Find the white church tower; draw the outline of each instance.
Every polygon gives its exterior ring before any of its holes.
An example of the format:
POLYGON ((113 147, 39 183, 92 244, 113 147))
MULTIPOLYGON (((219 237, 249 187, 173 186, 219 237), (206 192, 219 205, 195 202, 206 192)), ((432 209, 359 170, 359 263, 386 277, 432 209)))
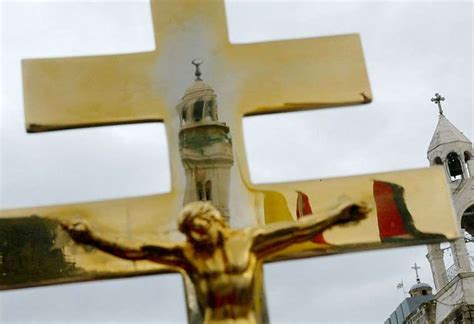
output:
POLYGON ((218 114, 216 96, 214 90, 201 79, 200 63, 193 60, 196 69, 195 74, 196 78, 194 82, 186 91, 181 101, 176 107, 180 118, 179 145, 181 159, 185 170, 186 186, 183 204, 198 200, 211 202, 221 213, 225 219, 229 221, 229 203, 230 171, 233 164, 232 142, 229 127, 218 119, 218 114))
POLYGON ((457 305, 474 305, 474 274, 466 244, 474 235, 474 162, 472 158, 473 152, 472 142, 444 116, 441 104, 445 99, 437 93, 431 101, 438 105, 439 113, 439 120, 429 146, 427 154, 430 165, 440 165, 444 168, 451 191, 458 222, 463 236, 450 244, 450 248, 453 259, 453 265, 447 269, 444 262, 444 251, 439 244, 429 245, 427 257, 430 263, 435 285, 438 292, 434 298, 438 301, 436 309, 436 322, 443 320, 449 320, 453 316, 458 316, 462 310, 456 308, 457 305))

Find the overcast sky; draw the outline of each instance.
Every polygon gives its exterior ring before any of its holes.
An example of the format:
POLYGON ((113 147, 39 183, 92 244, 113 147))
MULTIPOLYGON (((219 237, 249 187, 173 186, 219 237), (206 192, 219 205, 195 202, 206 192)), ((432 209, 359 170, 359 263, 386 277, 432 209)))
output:
MULTIPOLYGON (((253 181, 259 183, 334 176, 423 167, 427 166, 426 151, 437 121, 437 108, 429 100, 436 91, 445 96, 444 109, 446 117, 472 140, 473 136, 472 3, 394 2, 390 3, 258 2, 249 1, 226 4, 231 42, 247 42, 360 32, 374 99, 368 106, 293 113, 247 118, 244 123, 246 146, 253 181), (275 159, 286 155, 289 159, 275 159)), ((1 155, 1 209, 134 196, 168 191, 170 183, 157 177, 156 169, 165 170, 168 164, 165 134, 162 126, 149 124, 97 128, 27 135, 24 126, 20 60, 24 58, 107 54, 145 51, 154 49, 150 11, 148 2, 118 2, 24 3, 2 2, 1 155)), ((383 322, 402 300, 404 294, 395 287, 403 279, 407 291, 414 282, 413 262, 421 265, 421 280, 432 284, 425 246, 279 263, 265 266, 267 296, 272 322, 316 321, 383 322)), ((0 293, 0 322, 37 322, 92 322, 185 321, 183 290, 178 274, 19 290, 0 293)))

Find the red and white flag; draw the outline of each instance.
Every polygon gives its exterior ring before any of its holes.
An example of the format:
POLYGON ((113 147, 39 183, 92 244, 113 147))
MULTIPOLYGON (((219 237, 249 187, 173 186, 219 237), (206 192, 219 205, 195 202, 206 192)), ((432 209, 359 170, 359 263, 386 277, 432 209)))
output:
MULTIPOLYGON (((300 191, 297 191, 298 197, 297 195, 296 214, 298 220, 302 217, 313 214, 312 208, 309 199, 308 195, 300 191)), ((328 244, 324 238, 323 234, 319 233, 314 237, 312 241, 315 243, 320 244, 328 244)))

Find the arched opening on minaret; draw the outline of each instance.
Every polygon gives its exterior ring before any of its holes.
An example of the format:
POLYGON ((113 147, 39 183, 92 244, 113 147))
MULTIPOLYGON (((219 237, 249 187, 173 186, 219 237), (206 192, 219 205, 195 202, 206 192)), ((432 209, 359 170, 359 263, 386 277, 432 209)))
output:
POLYGON ((209 105, 213 120, 218 121, 217 106, 217 102, 213 99, 209 101, 209 105))
POLYGON ((201 100, 196 102, 195 101, 193 108, 193 120, 197 122, 201 120, 203 116, 204 103, 205 102, 201 100))
POLYGON ((186 123, 187 115, 187 110, 184 106, 181 112, 181 115, 182 123, 186 123))
POLYGON ((201 182, 197 182, 196 187, 197 196, 198 200, 203 201, 205 200, 204 192, 202 183, 201 182))
POLYGON ((204 118, 207 118, 211 120, 214 120, 213 111, 213 100, 211 100, 206 102, 204 113, 204 118))
POLYGON ((434 164, 437 165, 442 165, 443 163, 440 157, 436 157, 434 160, 434 164))
POLYGON ((205 188, 206 200, 212 200, 212 183, 209 179, 205 184, 205 188))
POLYGON ((457 153, 453 152, 452 152, 448 154, 447 159, 449 173, 451 181, 454 181, 459 180, 463 178, 463 172, 461 162, 457 153))

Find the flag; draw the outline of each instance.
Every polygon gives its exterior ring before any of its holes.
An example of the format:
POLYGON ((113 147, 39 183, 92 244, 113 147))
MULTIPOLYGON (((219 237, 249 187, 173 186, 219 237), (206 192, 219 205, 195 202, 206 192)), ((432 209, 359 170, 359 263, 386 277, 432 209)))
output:
MULTIPOLYGON (((297 195, 296 213, 297 219, 299 219, 304 216, 311 215, 313 214, 312 208, 309 199, 308 195, 300 191, 297 191, 298 197, 297 195)), ((328 244, 323 235, 323 233, 319 233, 314 237, 312 241, 315 243, 320 244, 328 244)))
POLYGON ((297 199, 296 213, 297 219, 299 219, 304 216, 313 214, 313 213, 310 202, 309 201, 309 197, 304 193, 300 191, 297 191, 298 196, 297 199))
POLYGON ((427 240, 434 239, 432 240, 446 239, 445 235, 433 233, 425 233, 418 230, 415 226, 412 215, 408 209, 404 196, 404 187, 393 183, 380 181, 375 180, 373 184, 373 193, 376 204, 377 216, 380 238, 382 243, 387 242, 398 242, 406 240, 420 239, 427 240))
POLYGON ((397 284, 397 289, 403 289, 404 285, 402 280, 401 282, 397 284))

